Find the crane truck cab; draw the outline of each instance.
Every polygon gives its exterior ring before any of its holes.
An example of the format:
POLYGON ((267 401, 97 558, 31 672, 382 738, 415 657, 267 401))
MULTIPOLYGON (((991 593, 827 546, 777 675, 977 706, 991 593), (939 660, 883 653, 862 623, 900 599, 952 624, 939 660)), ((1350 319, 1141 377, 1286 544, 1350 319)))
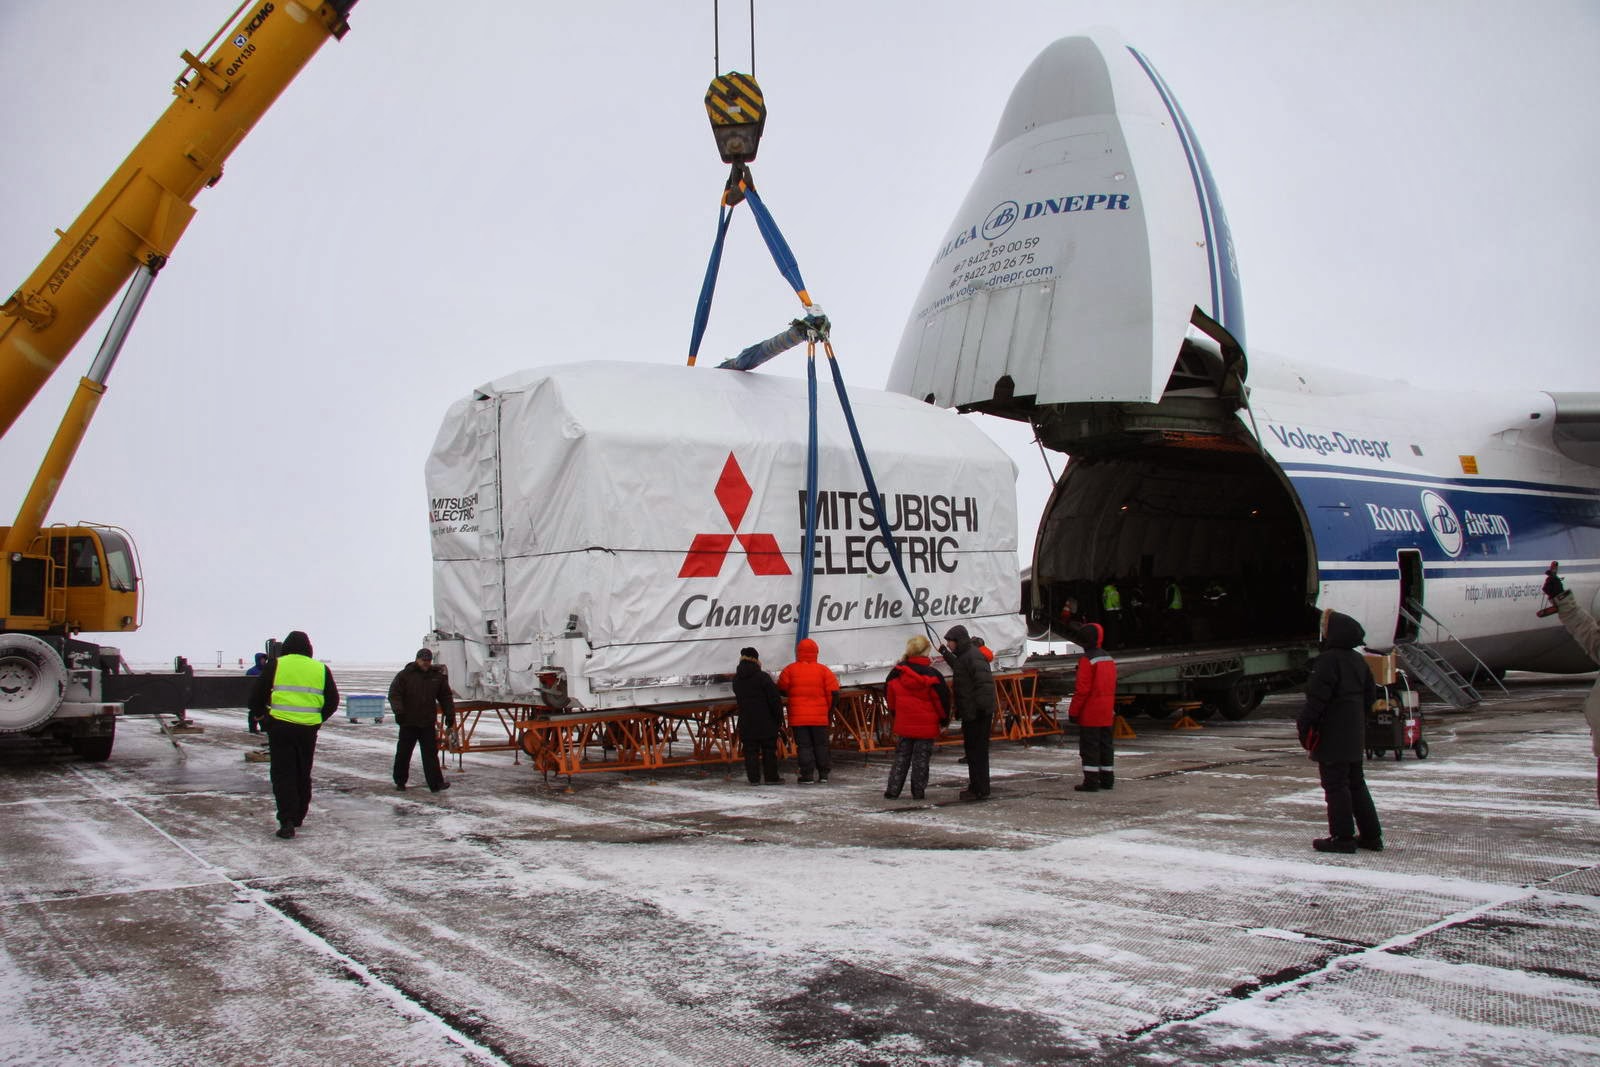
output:
POLYGON ((4 436, 124 285, 129 284, 105 340, 74 395, 12 525, 0 533, 0 736, 21 733, 59 737, 88 759, 109 757, 118 713, 182 712, 190 708, 242 706, 239 679, 197 679, 181 660, 172 674, 132 674, 122 671, 120 650, 76 639, 78 634, 136 631, 141 621, 139 572, 131 539, 118 528, 100 525, 50 526, 45 519, 106 388, 106 381, 143 299, 195 213, 193 197, 219 181, 231 153, 324 43, 344 36, 355 0, 291 0, 242 5, 197 53, 181 51, 184 68, 173 83, 174 100, 84 209, 22 285, 0 305, 0 438, 4 436))
POLYGON ((68 745, 82 758, 101 761, 109 756, 114 740, 117 703, 104 698, 102 675, 121 666, 118 650, 75 638, 79 632, 124 632, 136 629, 140 620, 138 563, 131 541, 122 530, 92 526, 57 527, 42 531, 24 551, 13 552, 0 570, 0 601, 5 610, 0 631, 0 733, 43 733, 68 745))

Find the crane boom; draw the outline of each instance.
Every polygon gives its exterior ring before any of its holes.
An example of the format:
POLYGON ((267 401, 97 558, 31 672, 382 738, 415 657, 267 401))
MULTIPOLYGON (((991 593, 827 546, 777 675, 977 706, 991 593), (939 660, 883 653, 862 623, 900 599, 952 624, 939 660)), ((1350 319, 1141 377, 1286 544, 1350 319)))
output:
POLYGON ((200 190, 219 181, 227 157, 329 37, 341 38, 348 28, 347 15, 357 0, 261 0, 240 7, 230 19, 232 30, 212 38, 217 47, 205 61, 186 51, 181 54, 186 66, 173 85, 176 98, 86 207, 25 282, 0 308, 0 437, 6 432, 136 270, 170 255, 193 215, 192 200, 200 190))
POLYGON ((208 59, 183 51, 185 67, 174 83, 176 97, 20 288, 0 306, 0 437, 4 436, 130 277, 134 279, 89 373, 83 377, 12 526, 0 528, 0 736, 23 733, 63 740, 85 759, 105 760, 111 752, 117 716, 136 706, 145 715, 202 706, 236 706, 238 679, 196 679, 185 663, 170 675, 126 672, 119 650, 77 638, 80 633, 131 632, 142 623, 142 601, 136 551, 126 531, 106 525, 46 525, 46 516, 106 387, 106 379, 147 290, 193 217, 193 197, 220 179, 226 159, 327 39, 343 37, 353 0, 244 0, 201 51, 208 59))

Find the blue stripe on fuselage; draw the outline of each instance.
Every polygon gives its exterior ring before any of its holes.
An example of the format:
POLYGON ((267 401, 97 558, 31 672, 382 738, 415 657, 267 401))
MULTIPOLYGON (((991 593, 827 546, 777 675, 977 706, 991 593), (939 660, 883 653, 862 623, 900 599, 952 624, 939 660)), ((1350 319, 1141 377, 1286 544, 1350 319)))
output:
POLYGON ((1600 498, 1600 489, 1588 486, 1475 476, 1469 477, 1436 476, 1423 474, 1393 473, 1364 468, 1314 463, 1280 461, 1279 466, 1293 480, 1300 476, 1336 479, 1340 476, 1349 476, 1353 479, 1386 481, 1400 484, 1435 487, 1459 487, 1477 490, 1490 489, 1524 490, 1545 493, 1570 494, 1600 498))
POLYGON ((1128 50, 1148 76, 1172 119, 1187 160, 1195 188, 1207 243, 1211 288, 1211 314, 1242 347, 1246 347, 1242 294, 1234 259, 1234 246, 1222 202, 1203 150, 1181 106, 1152 65, 1140 52, 1130 46, 1128 50))
POLYGON ((1366 573, 1366 568, 1337 569, 1341 563, 1391 566, 1401 550, 1417 550, 1428 568, 1472 570, 1471 563, 1499 564, 1508 574, 1542 572, 1551 560, 1600 560, 1600 493, 1581 487, 1560 487, 1529 482, 1490 482, 1408 475, 1387 476, 1371 471, 1348 471, 1344 477, 1324 467, 1285 468, 1312 530, 1319 567, 1332 581, 1366 573))

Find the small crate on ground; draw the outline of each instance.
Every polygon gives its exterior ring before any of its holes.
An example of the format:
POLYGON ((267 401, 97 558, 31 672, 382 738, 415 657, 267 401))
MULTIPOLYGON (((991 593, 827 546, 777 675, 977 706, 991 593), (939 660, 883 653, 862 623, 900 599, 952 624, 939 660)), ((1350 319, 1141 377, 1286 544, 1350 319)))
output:
POLYGON ((365 720, 382 723, 386 700, 383 695, 373 694, 351 694, 344 699, 347 718, 353 722, 365 720))

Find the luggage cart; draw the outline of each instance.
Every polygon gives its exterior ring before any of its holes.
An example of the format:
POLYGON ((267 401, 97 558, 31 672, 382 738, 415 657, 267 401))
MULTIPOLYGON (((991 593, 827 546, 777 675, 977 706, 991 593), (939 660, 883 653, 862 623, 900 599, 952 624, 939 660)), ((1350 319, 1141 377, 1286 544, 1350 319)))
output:
POLYGON ((1368 716, 1366 726, 1366 754, 1369 759, 1379 758, 1391 751, 1396 761, 1403 759, 1406 748, 1412 750, 1418 759, 1427 759, 1429 747, 1423 733, 1424 719, 1417 692, 1411 688, 1403 673, 1397 673, 1394 684, 1378 687, 1379 696, 1368 716))

